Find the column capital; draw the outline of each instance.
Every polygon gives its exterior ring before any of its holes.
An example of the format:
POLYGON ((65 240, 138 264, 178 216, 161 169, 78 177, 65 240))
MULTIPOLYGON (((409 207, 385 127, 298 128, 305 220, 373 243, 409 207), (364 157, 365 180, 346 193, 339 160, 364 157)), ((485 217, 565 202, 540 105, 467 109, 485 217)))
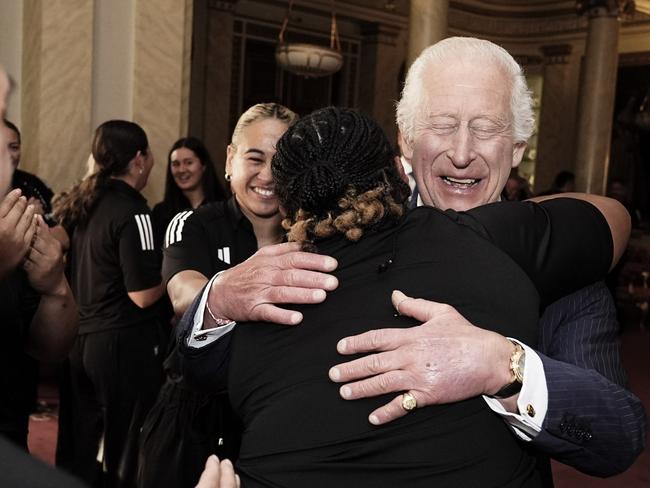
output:
POLYGON ((576 10, 579 15, 583 15, 586 14, 589 18, 600 17, 619 17, 633 13, 635 8, 635 4, 634 0, 576 0, 576 10))
POLYGON ((232 12, 239 0, 208 0, 208 8, 211 9, 232 12))
POLYGON ((568 58, 572 51, 572 45, 568 44, 554 44, 552 45, 545 45, 540 48, 544 57, 545 64, 568 64, 568 58))

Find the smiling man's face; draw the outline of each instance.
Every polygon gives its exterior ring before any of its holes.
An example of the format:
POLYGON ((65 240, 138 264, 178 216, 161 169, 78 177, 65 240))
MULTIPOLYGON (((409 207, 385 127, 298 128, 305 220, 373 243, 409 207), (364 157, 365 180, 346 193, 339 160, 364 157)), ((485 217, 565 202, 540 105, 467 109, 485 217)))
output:
POLYGON ((444 66, 429 67, 422 76, 424 104, 415 124, 414 139, 411 144, 413 152, 411 161, 420 195, 424 204, 444 209, 465 210, 498 200, 512 168, 520 164, 526 144, 513 144, 509 78, 498 65, 464 60, 444 66))

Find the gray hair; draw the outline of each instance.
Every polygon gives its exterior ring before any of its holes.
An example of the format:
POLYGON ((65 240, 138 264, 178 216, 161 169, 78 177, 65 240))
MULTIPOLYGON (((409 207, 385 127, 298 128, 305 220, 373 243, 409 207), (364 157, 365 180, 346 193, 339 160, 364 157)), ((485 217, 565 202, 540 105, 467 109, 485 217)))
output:
POLYGON ((407 75, 401 98, 397 105, 397 123, 400 131, 409 142, 414 141, 416 120, 425 99, 423 95, 423 78, 425 69, 433 65, 442 65, 451 63, 456 59, 470 58, 483 66, 495 64, 504 69, 511 79, 511 96, 510 103, 512 116, 513 138, 515 143, 526 142, 531 136, 534 130, 534 115, 532 107, 532 98, 521 67, 505 49, 489 41, 470 37, 450 37, 424 49, 411 66, 407 75))

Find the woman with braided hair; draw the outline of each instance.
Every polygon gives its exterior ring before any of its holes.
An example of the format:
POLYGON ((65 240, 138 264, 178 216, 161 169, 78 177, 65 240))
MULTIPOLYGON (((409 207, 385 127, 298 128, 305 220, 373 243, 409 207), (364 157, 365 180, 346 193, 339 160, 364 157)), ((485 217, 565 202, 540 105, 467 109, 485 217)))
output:
MULTIPOLYGON (((623 209, 604 197, 563 198, 536 203, 501 203, 464 212, 446 211, 422 207, 406 212, 408 187, 394 166, 391 148, 376 122, 350 109, 324 108, 300 120, 280 138, 272 165, 276 193, 286 216, 282 223, 290 240, 302 242, 306 248, 337 258, 339 265, 335 273, 341 285, 321 304, 295 306, 303 315, 302 324, 292 328, 263 323, 238 323, 230 334, 228 375, 224 375, 232 405, 245 426, 237 469, 245 487, 376 487, 541 486, 534 460, 481 398, 417 409, 412 396, 401 403, 406 415, 386 425, 371 425, 366 414, 391 400, 383 397, 345 401, 339 394, 337 385, 328 379, 328 370, 341 361, 335 349, 339 339, 377 327, 405 328, 417 325, 413 319, 394 314, 389 297, 393 290, 451 305, 472 323, 507 336, 517 333, 519 339, 536 343, 539 306, 555 298, 558 282, 565 293, 603 276, 621 254, 616 244, 626 240, 624 228, 607 225, 626 216, 623 209)), ((507 363, 503 372, 504 384, 511 381, 507 363)), ((496 394, 504 385, 488 385, 496 394)))

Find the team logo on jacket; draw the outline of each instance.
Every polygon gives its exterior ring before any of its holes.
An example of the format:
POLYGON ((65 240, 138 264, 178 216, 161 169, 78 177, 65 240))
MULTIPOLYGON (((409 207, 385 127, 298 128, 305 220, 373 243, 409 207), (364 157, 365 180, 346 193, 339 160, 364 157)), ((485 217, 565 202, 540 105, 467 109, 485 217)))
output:
POLYGON ((167 228, 165 236, 165 241, 164 246, 167 247, 175 243, 182 241, 183 230, 186 220, 192 215, 193 211, 189 210, 178 213, 170 222, 167 228))
POLYGON ((219 248, 217 251, 217 256, 219 260, 227 264, 231 264, 230 253, 230 248, 228 247, 222 247, 224 248, 219 248))
POLYGON ((141 249, 144 251, 153 250, 155 249, 154 244, 154 240, 153 235, 152 226, 149 214, 136 214, 135 217, 136 223, 138 228, 141 245, 141 249))

